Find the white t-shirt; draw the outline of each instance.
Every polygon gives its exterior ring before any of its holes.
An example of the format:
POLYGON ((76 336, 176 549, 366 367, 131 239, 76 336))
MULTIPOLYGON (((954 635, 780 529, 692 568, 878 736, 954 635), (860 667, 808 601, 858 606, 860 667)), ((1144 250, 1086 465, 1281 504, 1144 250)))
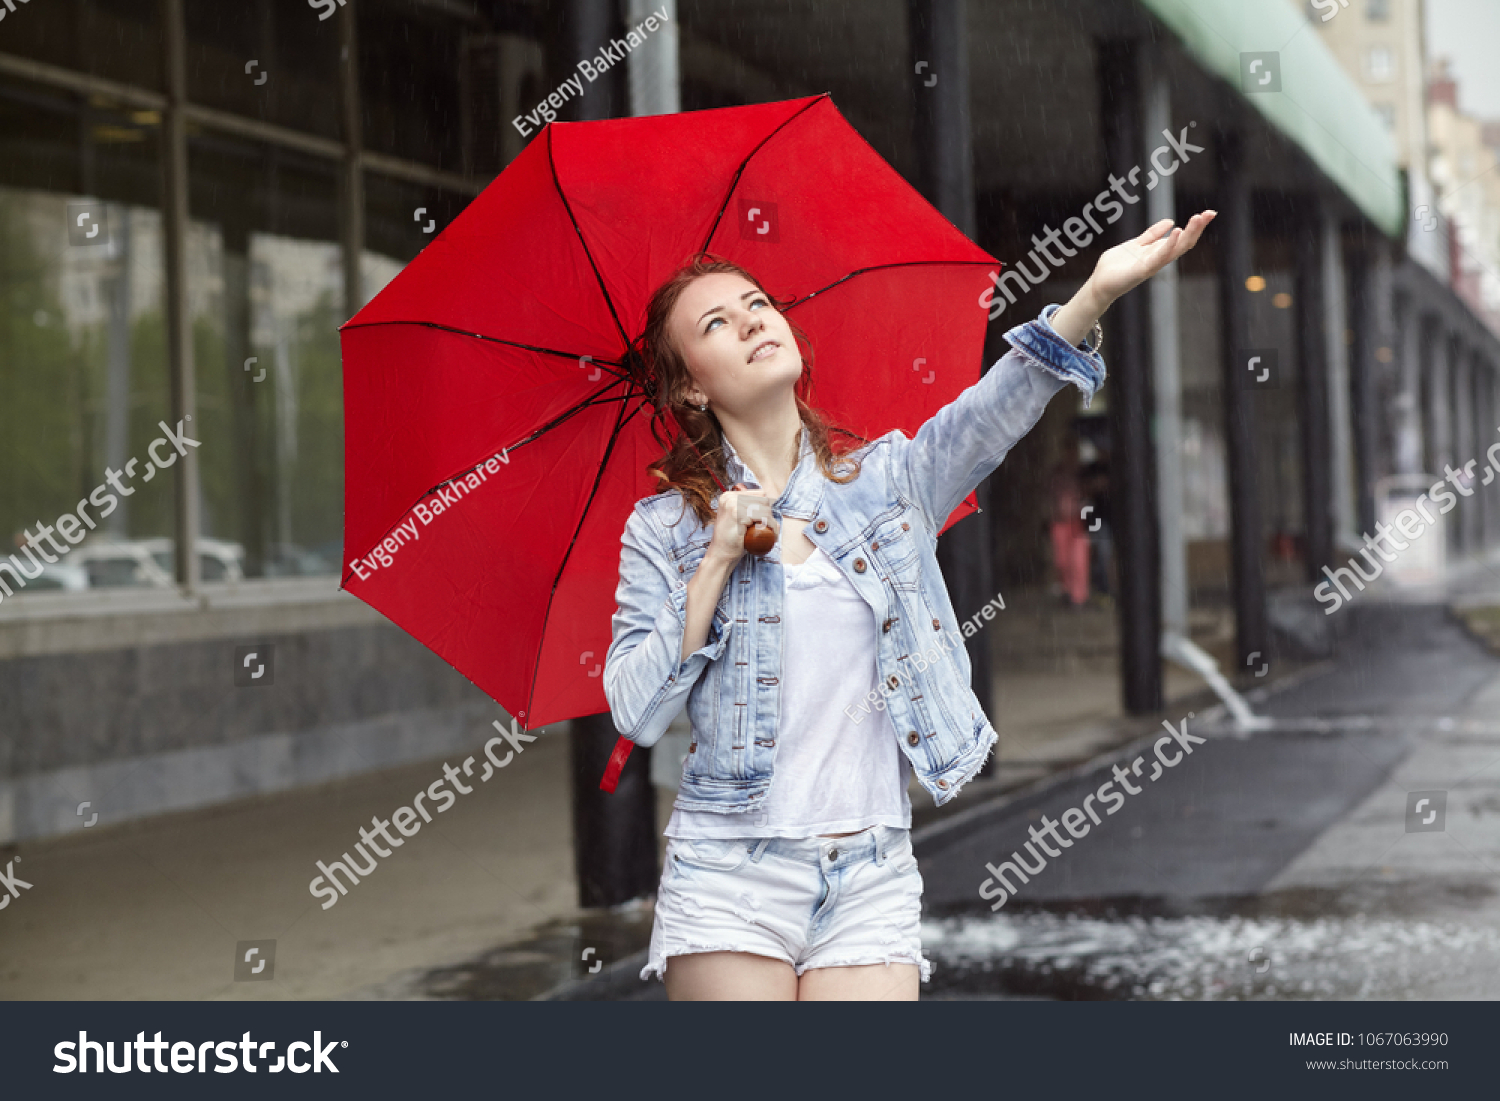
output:
POLYGON ((816 548, 806 561, 793 567, 783 563, 784 589, 781 711, 772 784, 763 809, 735 814, 674 810, 665 836, 682 839, 785 837, 800 838, 857 831, 880 824, 909 830, 912 812, 907 787, 910 766, 899 748, 887 710, 872 710, 867 714, 854 706, 876 688, 879 627, 873 611, 825 552, 816 548), (848 716, 845 707, 860 717, 858 724, 848 716))

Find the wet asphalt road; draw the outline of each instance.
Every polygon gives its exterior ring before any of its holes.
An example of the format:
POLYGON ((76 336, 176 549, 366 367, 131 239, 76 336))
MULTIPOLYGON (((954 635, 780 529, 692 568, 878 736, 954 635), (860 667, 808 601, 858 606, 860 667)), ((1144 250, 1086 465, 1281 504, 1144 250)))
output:
MULTIPOLYGON (((1277 719, 1275 729, 1241 737, 1208 715, 1188 718, 1188 732, 1206 741, 1150 783, 1153 736, 1061 782, 921 832, 915 843, 925 884, 924 948, 937 964, 930 993, 958 997, 1495 997, 1500 985, 1500 664, 1439 606, 1350 607, 1333 667, 1268 696, 1256 709, 1277 719), (1033 869, 1028 829, 1075 807, 1139 755, 1144 757, 1137 793, 1090 831, 1067 849, 1048 839, 1056 854, 995 912, 979 893, 989 861, 998 865, 1016 849, 1033 869), (1410 804, 1429 790, 1444 792, 1446 818, 1410 833, 1410 804)), ((1432 818, 1433 798, 1417 819, 1432 818)))

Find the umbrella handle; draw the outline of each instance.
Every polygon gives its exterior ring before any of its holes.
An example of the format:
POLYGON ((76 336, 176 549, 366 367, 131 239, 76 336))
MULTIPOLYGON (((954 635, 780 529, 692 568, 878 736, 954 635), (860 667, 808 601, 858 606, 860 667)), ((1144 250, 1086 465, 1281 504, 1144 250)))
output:
POLYGON ((775 546, 777 539, 777 531, 769 525, 761 521, 752 521, 747 527, 744 537, 744 548, 747 552, 759 556, 765 555, 775 546))

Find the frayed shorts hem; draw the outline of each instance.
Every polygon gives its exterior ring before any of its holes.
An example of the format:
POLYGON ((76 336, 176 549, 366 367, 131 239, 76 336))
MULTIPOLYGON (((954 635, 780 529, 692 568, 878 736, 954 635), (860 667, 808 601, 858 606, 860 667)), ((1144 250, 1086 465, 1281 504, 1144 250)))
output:
MULTIPOLYGON (((771 956, 761 952, 749 952, 770 959, 775 959, 793 966, 796 975, 800 978, 806 971, 831 967, 906 964, 918 966, 920 970, 920 981, 925 983, 930 981, 932 965, 924 956, 915 958, 905 953, 867 954, 832 960, 814 960, 799 964, 786 956, 771 956)), ((642 981, 649 981, 653 976, 659 981, 663 981, 670 957, 713 952, 747 952, 743 946, 729 945, 693 945, 654 954, 639 976, 642 981)))

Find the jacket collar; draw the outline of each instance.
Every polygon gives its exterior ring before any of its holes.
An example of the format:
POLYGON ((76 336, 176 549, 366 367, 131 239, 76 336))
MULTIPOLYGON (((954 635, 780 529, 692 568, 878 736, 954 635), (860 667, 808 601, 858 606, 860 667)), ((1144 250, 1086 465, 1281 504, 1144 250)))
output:
MULTIPOLYGON (((782 495, 774 505, 776 511, 797 519, 813 519, 821 502, 824 479, 805 427, 800 434, 800 449, 797 463, 782 495)), ((738 482, 758 489, 761 483, 752 470, 744 463, 727 437, 723 437, 726 464, 727 482, 731 486, 738 482)))

